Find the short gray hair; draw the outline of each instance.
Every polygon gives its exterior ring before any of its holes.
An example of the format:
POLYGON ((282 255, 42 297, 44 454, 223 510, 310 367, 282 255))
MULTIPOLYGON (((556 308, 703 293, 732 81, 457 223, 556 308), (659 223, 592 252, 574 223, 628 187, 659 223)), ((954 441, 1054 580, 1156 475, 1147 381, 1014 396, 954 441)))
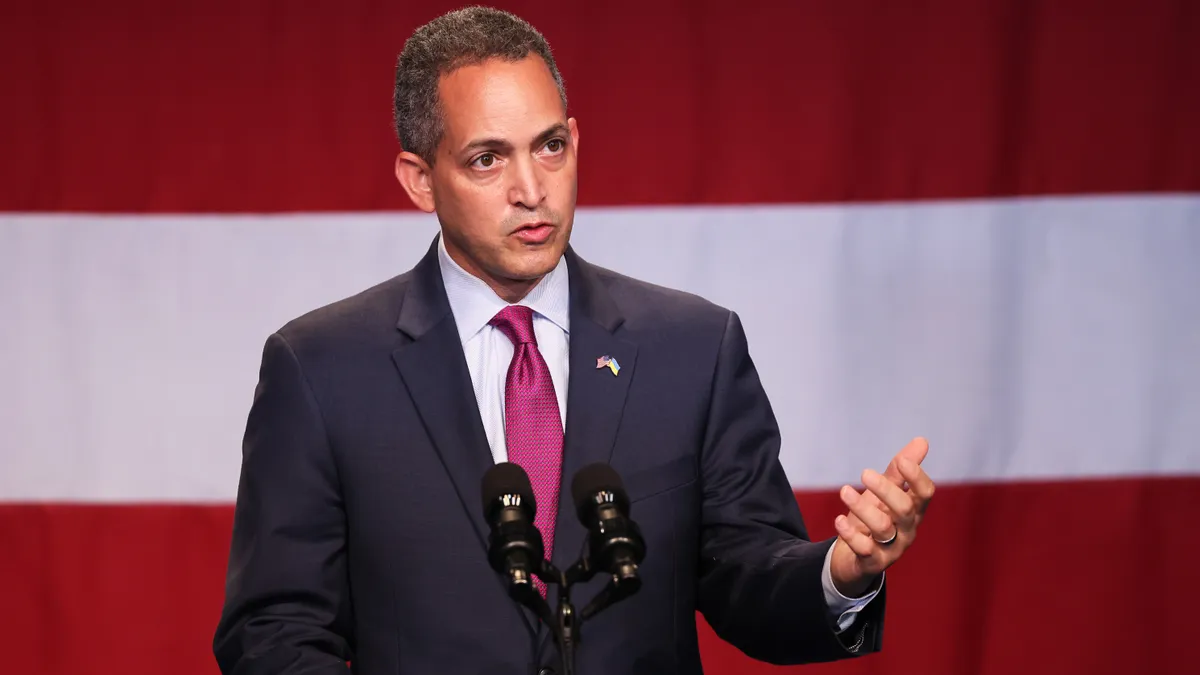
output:
POLYGON ((418 155, 431 164, 444 131, 442 112, 438 91, 440 77, 460 67, 477 64, 492 58, 517 61, 535 53, 545 61, 557 85, 564 109, 567 104, 564 84, 546 39, 529 23, 510 13, 492 8, 473 6, 447 13, 418 28, 407 41, 398 59, 393 100, 395 131, 403 149, 418 155))

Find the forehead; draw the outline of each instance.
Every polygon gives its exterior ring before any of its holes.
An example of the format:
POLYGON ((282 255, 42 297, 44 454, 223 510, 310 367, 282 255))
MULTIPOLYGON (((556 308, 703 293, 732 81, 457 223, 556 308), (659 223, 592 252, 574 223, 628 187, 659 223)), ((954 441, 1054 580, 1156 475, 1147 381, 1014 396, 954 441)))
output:
POLYGON ((532 55, 519 61, 491 60, 461 67, 442 77, 439 83, 439 95, 443 116, 445 140, 469 142, 471 138, 482 135, 497 136, 518 140, 523 133, 535 135, 556 122, 565 122, 565 113, 557 86, 548 67, 540 57, 532 55))

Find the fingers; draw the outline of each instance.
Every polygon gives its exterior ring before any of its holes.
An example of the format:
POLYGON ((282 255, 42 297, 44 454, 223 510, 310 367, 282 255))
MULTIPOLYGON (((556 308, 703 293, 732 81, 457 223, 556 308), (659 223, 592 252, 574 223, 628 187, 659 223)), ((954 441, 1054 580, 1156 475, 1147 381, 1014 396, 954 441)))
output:
POLYGON ((903 530, 911 530, 915 523, 916 511, 916 506, 911 495, 877 472, 867 469, 862 474, 863 482, 870 492, 876 495, 882 504, 887 507, 891 514, 891 520, 903 530))
POLYGON ((866 534, 870 532, 869 528, 856 516, 852 512, 847 514, 846 514, 852 527, 857 530, 866 534))
POLYGON ((910 491, 915 501, 916 513, 923 514, 934 493, 935 487, 933 481, 918 464, 906 458, 901 458, 898 463, 898 468, 910 487, 910 491))
POLYGON ((917 464, 921 464, 927 455, 929 448, 927 440, 922 437, 917 437, 911 441, 898 453, 897 458, 906 458, 917 464))
POLYGON ((929 448, 927 440, 922 437, 917 437, 911 441, 893 458, 884 471, 884 475, 898 485, 903 486, 904 478, 902 473, 899 469, 899 462, 903 459, 907 459, 917 464, 921 463, 927 455, 929 448))
POLYGON ((900 472, 898 466, 898 460, 901 456, 898 454, 892 459, 884 470, 883 475, 894 483, 902 487, 904 480, 903 476, 900 472))
POLYGON ((868 534, 878 541, 883 541, 892 537, 895 532, 895 528, 891 519, 872 501, 867 499, 849 486, 844 486, 840 494, 841 498, 858 522, 854 529, 864 534, 868 534))
POLYGON ((856 555, 862 557, 870 557, 875 549, 875 544, 868 535, 854 528, 845 515, 839 515, 835 520, 835 527, 839 536, 856 555))

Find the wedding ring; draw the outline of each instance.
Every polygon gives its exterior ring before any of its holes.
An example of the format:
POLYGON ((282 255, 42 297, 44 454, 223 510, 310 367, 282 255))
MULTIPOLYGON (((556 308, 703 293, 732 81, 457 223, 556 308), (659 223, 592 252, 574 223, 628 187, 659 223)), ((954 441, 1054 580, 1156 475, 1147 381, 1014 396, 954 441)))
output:
POLYGON ((898 528, 895 528, 890 538, 886 540, 881 541, 872 537, 875 542, 881 546, 885 546, 889 545, 894 542, 897 536, 898 532, 898 528))

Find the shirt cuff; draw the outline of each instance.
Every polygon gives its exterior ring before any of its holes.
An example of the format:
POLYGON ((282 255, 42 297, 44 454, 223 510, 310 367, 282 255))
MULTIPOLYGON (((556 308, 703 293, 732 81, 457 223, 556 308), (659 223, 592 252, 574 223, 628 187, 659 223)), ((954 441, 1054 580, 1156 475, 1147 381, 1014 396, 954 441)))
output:
POLYGON ((884 577, 882 573, 869 592, 861 598, 849 598, 840 593, 833 584, 831 573, 831 563, 833 548, 832 544, 825 557, 822 575, 822 583, 825 599, 832 618, 837 622, 839 632, 844 631, 853 625, 857 614, 870 603, 882 588, 884 577))

